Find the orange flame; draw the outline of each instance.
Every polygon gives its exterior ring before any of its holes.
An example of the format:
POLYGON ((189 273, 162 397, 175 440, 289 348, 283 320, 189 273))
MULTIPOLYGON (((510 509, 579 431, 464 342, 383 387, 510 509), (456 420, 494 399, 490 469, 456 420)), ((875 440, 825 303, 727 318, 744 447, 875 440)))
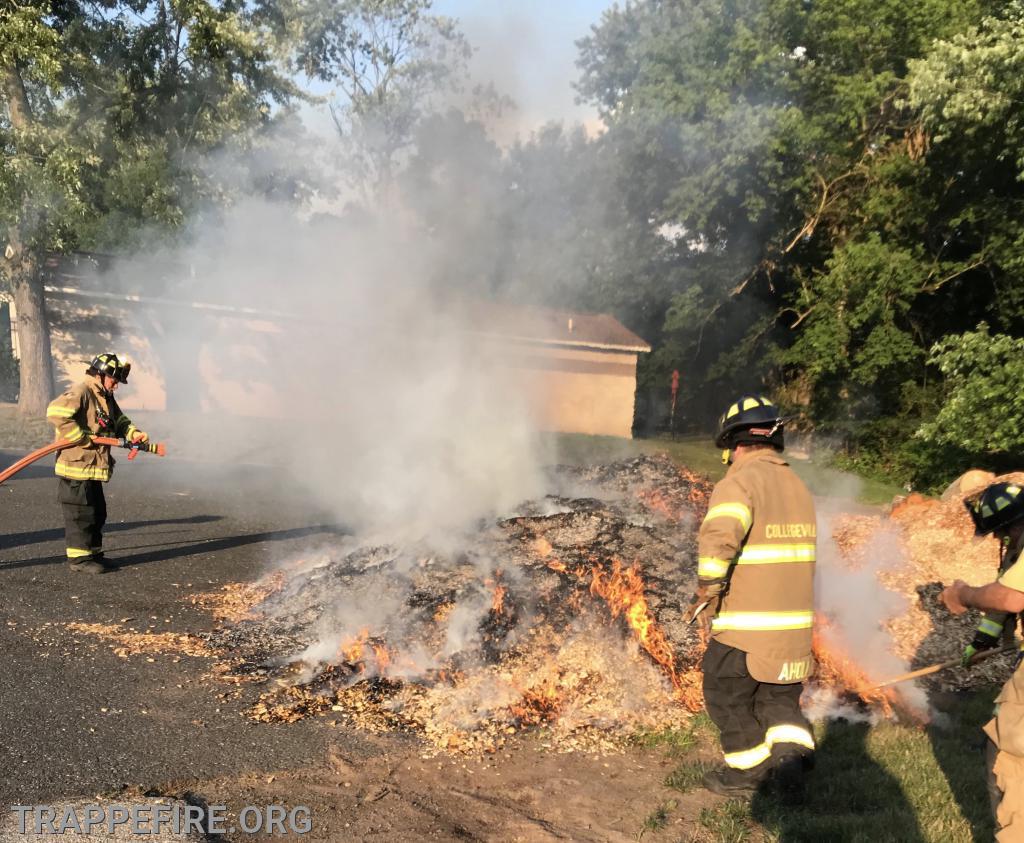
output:
POLYGON ((337 658, 354 666, 361 673, 366 671, 366 662, 372 659, 378 673, 384 674, 393 661, 392 654, 383 642, 377 641, 371 641, 369 628, 364 628, 353 638, 343 640, 339 646, 337 658))
POLYGON ((523 691, 521 700, 508 708, 511 714, 518 719, 521 725, 536 725, 556 719, 560 711, 564 701, 555 679, 547 678, 541 682, 523 691))
POLYGON ((824 684, 849 691, 866 703, 879 705, 887 717, 893 714, 892 695, 885 689, 873 688, 871 680, 867 674, 842 648, 835 635, 826 634, 831 627, 830 621, 819 614, 816 619, 813 637, 813 648, 815 659, 818 664, 818 677, 824 684))
POLYGON ((642 647, 667 672, 676 690, 681 688, 676 669, 674 651, 660 628, 656 624, 644 595, 644 584, 639 568, 636 564, 624 570, 621 562, 614 558, 610 574, 597 567, 593 567, 590 592, 606 601, 613 618, 624 617, 642 647))
POLYGON ((495 614, 499 614, 502 612, 503 608, 504 597, 507 591, 507 588, 497 583, 494 588, 492 603, 492 610, 495 614))
POLYGON ((501 614, 503 610, 504 598, 507 592, 507 587, 501 584, 500 579, 503 570, 499 568, 495 572, 495 577, 493 580, 489 578, 484 580, 485 586, 492 589, 492 612, 495 614, 501 614))
POLYGON ((683 512, 672 505, 672 504, 662 492, 656 489, 639 491, 635 494, 647 508, 657 513, 670 520, 680 520, 683 516, 683 512))

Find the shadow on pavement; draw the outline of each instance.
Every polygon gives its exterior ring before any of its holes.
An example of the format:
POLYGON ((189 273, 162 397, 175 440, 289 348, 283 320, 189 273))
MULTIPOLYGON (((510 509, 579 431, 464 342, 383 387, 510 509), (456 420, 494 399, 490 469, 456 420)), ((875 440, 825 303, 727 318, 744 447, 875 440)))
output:
MULTIPOLYGON (((330 525, 317 525, 313 526, 212 539, 189 543, 181 543, 164 549, 138 554, 110 556, 109 561, 118 568, 182 558, 202 554, 214 553, 253 544, 291 540, 320 534, 342 536, 347 534, 342 528, 330 525)), ((0 571, 50 564, 63 564, 65 560, 63 556, 51 556, 0 564, 0 571)))
MULTIPOLYGON (((222 520, 223 516, 209 515, 197 515, 190 517, 148 520, 131 522, 109 523, 104 527, 104 534, 135 529, 168 525, 181 525, 210 523, 222 520)), ((18 533, 0 534, 0 550, 15 548, 30 544, 59 540, 64 537, 64 527, 18 533)))

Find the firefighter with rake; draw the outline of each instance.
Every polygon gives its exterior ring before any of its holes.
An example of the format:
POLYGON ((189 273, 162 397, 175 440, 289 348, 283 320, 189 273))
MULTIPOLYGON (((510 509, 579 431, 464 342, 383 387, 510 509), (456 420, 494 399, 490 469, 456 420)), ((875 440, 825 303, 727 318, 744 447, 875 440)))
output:
POLYGON ((703 660, 703 690, 708 714, 720 730, 725 767, 705 774, 704 787, 721 795, 749 797, 771 784, 785 803, 796 804, 804 799, 804 775, 813 762, 814 738, 798 703, 805 683, 813 671, 812 640, 816 546, 816 513, 810 493, 780 454, 784 448, 783 420, 773 402, 758 395, 744 395, 730 405, 721 418, 715 443, 731 467, 713 491, 699 534, 698 587, 686 619, 700 622, 710 638, 703 660))
MULTIPOLYGON (((1000 541, 1000 562, 997 580, 975 588, 958 579, 944 590, 940 598, 951 613, 959 615, 970 609, 978 609, 983 613, 974 639, 964 655, 964 663, 972 661, 976 652, 996 647, 1005 633, 1012 635, 1020 613, 1024 611, 1024 487, 1015 483, 996 482, 965 502, 979 536, 993 535, 1000 541)), ((989 789, 997 826, 996 840, 1000 843, 1021 843, 1024 839, 1024 663, 1023 646, 1013 673, 997 697, 994 717, 986 724, 989 789)))

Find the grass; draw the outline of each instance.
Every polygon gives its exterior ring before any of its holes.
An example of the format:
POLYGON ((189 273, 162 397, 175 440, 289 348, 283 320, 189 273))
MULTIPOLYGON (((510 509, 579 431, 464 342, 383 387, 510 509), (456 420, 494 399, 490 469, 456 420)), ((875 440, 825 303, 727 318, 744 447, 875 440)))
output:
POLYGON ((677 803, 673 800, 660 806, 651 813, 645 820, 641 829, 637 837, 639 841, 643 836, 647 831, 657 831, 666 827, 671 812, 676 808, 677 803))
MULTIPOLYGON (((995 688, 956 697, 947 707, 948 729, 920 728, 887 722, 874 726, 837 721, 816 725, 817 754, 815 770, 809 774, 807 803, 797 808, 784 808, 770 797, 758 796, 752 802, 728 801, 701 808, 690 841, 772 841, 779 843, 975 843, 992 840, 993 828, 986 788, 981 727, 991 714, 995 688)), ((714 727, 703 721, 682 732, 684 736, 671 732, 644 735, 644 745, 667 747, 679 763, 664 785, 683 794, 697 789, 703 772, 713 766, 703 751, 714 738, 714 727)))
MULTIPOLYGON (((699 820, 701 831, 690 839, 696 841, 715 841, 715 843, 742 843, 751 839, 751 826, 749 807, 741 802, 731 800, 717 806, 702 808, 699 820)), ((820 840, 827 840, 831 838, 824 837, 820 840)))
MULTIPOLYGON (((715 482, 725 475, 726 467, 721 461, 721 450, 715 449, 708 437, 687 436, 674 439, 665 438, 628 440, 616 437, 575 434, 548 434, 544 440, 550 461, 577 465, 609 461, 645 454, 667 453, 677 464, 706 475, 715 482)), ((894 496, 905 493, 900 486, 862 477, 805 459, 798 459, 791 456, 791 465, 815 495, 851 499, 863 504, 876 505, 890 502, 894 496)))
POLYGON ((643 748, 664 748, 670 758, 683 758, 688 756, 692 751, 717 740, 718 731, 706 712, 700 712, 692 717, 684 729, 665 729, 654 731, 640 731, 634 737, 632 741, 643 748))

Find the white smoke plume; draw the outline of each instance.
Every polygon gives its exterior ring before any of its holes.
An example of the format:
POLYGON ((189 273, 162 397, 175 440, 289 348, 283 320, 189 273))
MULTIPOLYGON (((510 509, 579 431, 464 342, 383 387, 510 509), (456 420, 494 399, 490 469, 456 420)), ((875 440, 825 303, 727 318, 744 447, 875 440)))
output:
MULTIPOLYGON (((860 479, 849 475, 847 488, 834 490, 837 497, 818 499, 816 589, 816 607, 830 622, 821 632, 825 644, 832 642, 839 651, 849 656, 871 681, 882 681, 908 671, 910 666, 895 652, 895 642, 886 624, 905 612, 909 606, 906 598, 884 586, 879 575, 903 567, 908 560, 895 530, 880 528, 858 554, 858 561, 845 558, 832 536, 833 520, 848 511, 848 501, 855 500, 860 479)), ((923 715, 928 713, 929 705, 924 690, 915 684, 904 683, 899 689, 904 703, 923 715)), ((838 699, 828 700, 819 696, 814 702, 813 711, 849 719, 838 699)))

